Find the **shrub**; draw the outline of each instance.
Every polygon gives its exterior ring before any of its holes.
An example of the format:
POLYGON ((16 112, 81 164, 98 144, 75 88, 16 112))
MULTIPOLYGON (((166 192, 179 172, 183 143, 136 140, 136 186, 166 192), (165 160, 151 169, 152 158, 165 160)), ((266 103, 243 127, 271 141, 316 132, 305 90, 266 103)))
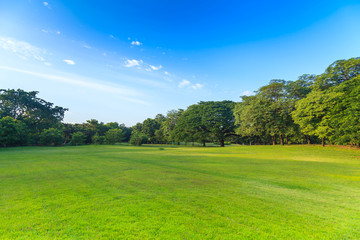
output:
POLYGON ((62 144, 64 139, 63 133, 61 130, 53 128, 49 128, 49 129, 42 130, 44 131, 40 134, 40 143, 44 145, 48 145, 57 146, 62 144))
POLYGON ((148 138, 147 136, 141 133, 136 133, 132 134, 129 143, 130 141, 130 144, 138 146, 141 146, 142 144, 147 142, 148 138))
POLYGON ((105 136, 101 136, 97 134, 95 134, 92 138, 92 142, 95 144, 104 144, 105 140, 105 136))
POLYGON ((76 146, 78 145, 82 145, 84 144, 86 139, 86 135, 80 132, 75 132, 72 136, 70 143, 70 145, 76 146))
POLYGON ((108 144, 115 144, 116 142, 120 142, 124 139, 124 135, 121 129, 109 129, 105 134, 105 142, 108 144))

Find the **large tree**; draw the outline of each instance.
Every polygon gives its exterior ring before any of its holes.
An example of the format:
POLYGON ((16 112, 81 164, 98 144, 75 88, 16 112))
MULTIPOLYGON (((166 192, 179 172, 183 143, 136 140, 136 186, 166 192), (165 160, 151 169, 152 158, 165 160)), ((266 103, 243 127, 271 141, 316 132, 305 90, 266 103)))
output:
POLYGON ((231 136, 235 135, 235 126, 234 124, 235 120, 233 110, 235 103, 231 101, 224 101, 220 102, 210 101, 208 102, 201 102, 195 105, 190 106, 180 117, 179 122, 177 126, 177 130, 178 134, 183 133, 184 141, 187 138, 192 138, 203 143, 204 147, 206 141, 212 138, 214 138, 219 142, 221 147, 224 147, 224 143, 226 139, 231 136))
POLYGON ((54 104, 37 97, 38 92, 36 91, 27 92, 20 89, 16 90, 12 89, 0 89, 0 118, 8 116, 21 121, 26 124, 29 131, 35 139, 44 129, 52 128, 53 127, 58 128, 60 123, 64 119, 64 114, 68 109, 58 106, 54 106, 54 104))

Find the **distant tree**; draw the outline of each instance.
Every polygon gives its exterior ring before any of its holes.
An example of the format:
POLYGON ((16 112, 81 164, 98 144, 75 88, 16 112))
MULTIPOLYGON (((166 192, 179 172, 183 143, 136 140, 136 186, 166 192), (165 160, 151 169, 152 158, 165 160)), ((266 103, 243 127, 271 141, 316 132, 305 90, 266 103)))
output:
POLYGON ((76 146, 81 145, 83 145, 84 144, 86 139, 86 135, 80 132, 76 132, 72 134, 72 139, 71 137, 70 145, 76 146))
POLYGON ((40 134, 40 143, 44 145, 58 146, 62 144, 63 142, 64 136, 62 131, 58 129, 53 128, 49 128, 49 129, 42 130, 44 131, 40 134))
POLYGON ((0 118, 8 116, 21 121, 26 125, 28 130, 32 137, 32 141, 33 143, 37 141, 37 136, 45 129, 59 127, 60 122, 63 120, 64 114, 68 109, 61 107, 55 106, 51 103, 37 97, 38 92, 36 91, 27 92, 20 89, 16 90, 12 89, 0 89, 0 118))
POLYGON ((140 146, 145 143, 147 142, 148 138, 146 135, 140 132, 134 132, 131 136, 129 143, 133 145, 140 146))
POLYGON ((105 136, 101 136, 97 134, 96 134, 92 137, 92 141, 94 144, 98 144, 100 145, 105 143, 105 136))
POLYGON ((4 147, 21 145, 26 143, 27 139, 27 131, 25 130, 25 126, 22 122, 15 119, 11 117, 7 116, 8 117, 1 118, 0 121, 0 145, 4 147))
POLYGON ((118 142, 120 142, 124 139, 124 135, 121 129, 109 129, 105 134, 105 142, 108 144, 114 144, 118 142))
POLYGON ((178 134, 175 130, 176 127, 180 118, 184 111, 183 109, 179 109, 177 110, 172 110, 168 112, 166 116, 164 121, 161 123, 161 127, 160 127, 165 141, 168 143, 169 142, 174 142, 181 138, 182 138, 180 132, 178 134))
POLYGON ((160 123, 154 119, 148 118, 147 119, 143 121, 142 126, 141 132, 147 136, 148 136, 148 141, 152 142, 150 143, 155 143, 156 141, 155 131, 159 129, 160 129, 161 123, 160 123))
POLYGON ((235 120, 233 110, 235 103, 230 101, 226 101, 218 102, 208 101, 210 102, 201 102, 195 105, 190 106, 181 116, 178 123, 176 133, 177 131, 178 135, 183 134, 183 139, 186 141, 188 137, 192 137, 198 141, 202 142, 204 147, 206 140, 214 138, 219 142, 221 147, 225 147, 224 146, 225 139, 231 136, 235 135, 235 120))

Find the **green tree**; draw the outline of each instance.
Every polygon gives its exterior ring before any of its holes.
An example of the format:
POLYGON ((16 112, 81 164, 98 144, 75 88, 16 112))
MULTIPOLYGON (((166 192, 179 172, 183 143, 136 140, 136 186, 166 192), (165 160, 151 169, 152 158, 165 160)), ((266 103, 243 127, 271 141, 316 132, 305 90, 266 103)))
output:
POLYGON ((105 136, 101 136, 97 134, 96 134, 92 137, 92 141, 94 144, 98 144, 100 145, 105 143, 105 136))
POLYGON ((146 135, 140 132, 134 132, 131 136, 129 143, 136 146, 141 146, 143 144, 147 142, 148 138, 146 135))
POLYGON ((1 88, 0 93, 0 118, 8 116, 21 121, 26 125, 28 130, 32 137, 32 143, 35 143, 37 140, 37 136, 45 129, 51 128, 58 127, 61 121, 63 120, 64 114, 68 109, 58 106, 54 106, 54 104, 37 97, 38 92, 36 91, 27 92, 20 89, 17 90, 11 89, 6 90, 1 88))
POLYGON ((44 131, 40 134, 40 143, 44 145, 58 146, 62 144, 64 139, 64 135, 62 131, 58 129, 53 128, 49 128, 49 129, 42 130, 44 131))
POLYGON ((177 132, 179 135, 183 132, 183 139, 186 140, 186 137, 191 136, 198 141, 202 142, 204 146, 207 139, 215 138, 219 142, 221 147, 224 147, 224 143, 226 138, 235 135, 235 126, 234 124, 235 120, 233 110, 235 103, 230 101, 226 101, 218 102, 210 101, 208 102, 201 102, 198 104, 190 106, 181 116, 178 123, 177 128, 177 132))
POLYGON ((124 138, 124 137, 123 133, 121 129, 109 129, 105 134, 105 142, 109 144, 114 144, 118 142, 121 142, 124 138))
POLYGON ((70 142, 70 146, 71 145, 75 146, 82 145, 84 144, 86 139, 86 135, 80 132, 76 132, 74 133, 73 134, 70 142))
POLYGON ((26 143, 27 137, 27 133, 25 129, 26 128, 24 124, 22 122, 15 119, 11 117, 7 116, 8 117, 1 118, 0 121, 0 145, 4 147, 21 145, 26 143))

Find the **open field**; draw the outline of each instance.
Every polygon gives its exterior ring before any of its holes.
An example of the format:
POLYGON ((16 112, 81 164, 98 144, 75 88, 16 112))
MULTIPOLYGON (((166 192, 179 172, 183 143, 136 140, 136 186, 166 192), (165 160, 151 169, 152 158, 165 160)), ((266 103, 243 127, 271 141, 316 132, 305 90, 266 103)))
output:
POLYGON ((308 146, 233 146, 222 148, 148 146, 142 147, 116 146, 32 147, 0 149, 0 239, 7 239, 276 239, 360 239, 360 150, 330 147, 308 146))

